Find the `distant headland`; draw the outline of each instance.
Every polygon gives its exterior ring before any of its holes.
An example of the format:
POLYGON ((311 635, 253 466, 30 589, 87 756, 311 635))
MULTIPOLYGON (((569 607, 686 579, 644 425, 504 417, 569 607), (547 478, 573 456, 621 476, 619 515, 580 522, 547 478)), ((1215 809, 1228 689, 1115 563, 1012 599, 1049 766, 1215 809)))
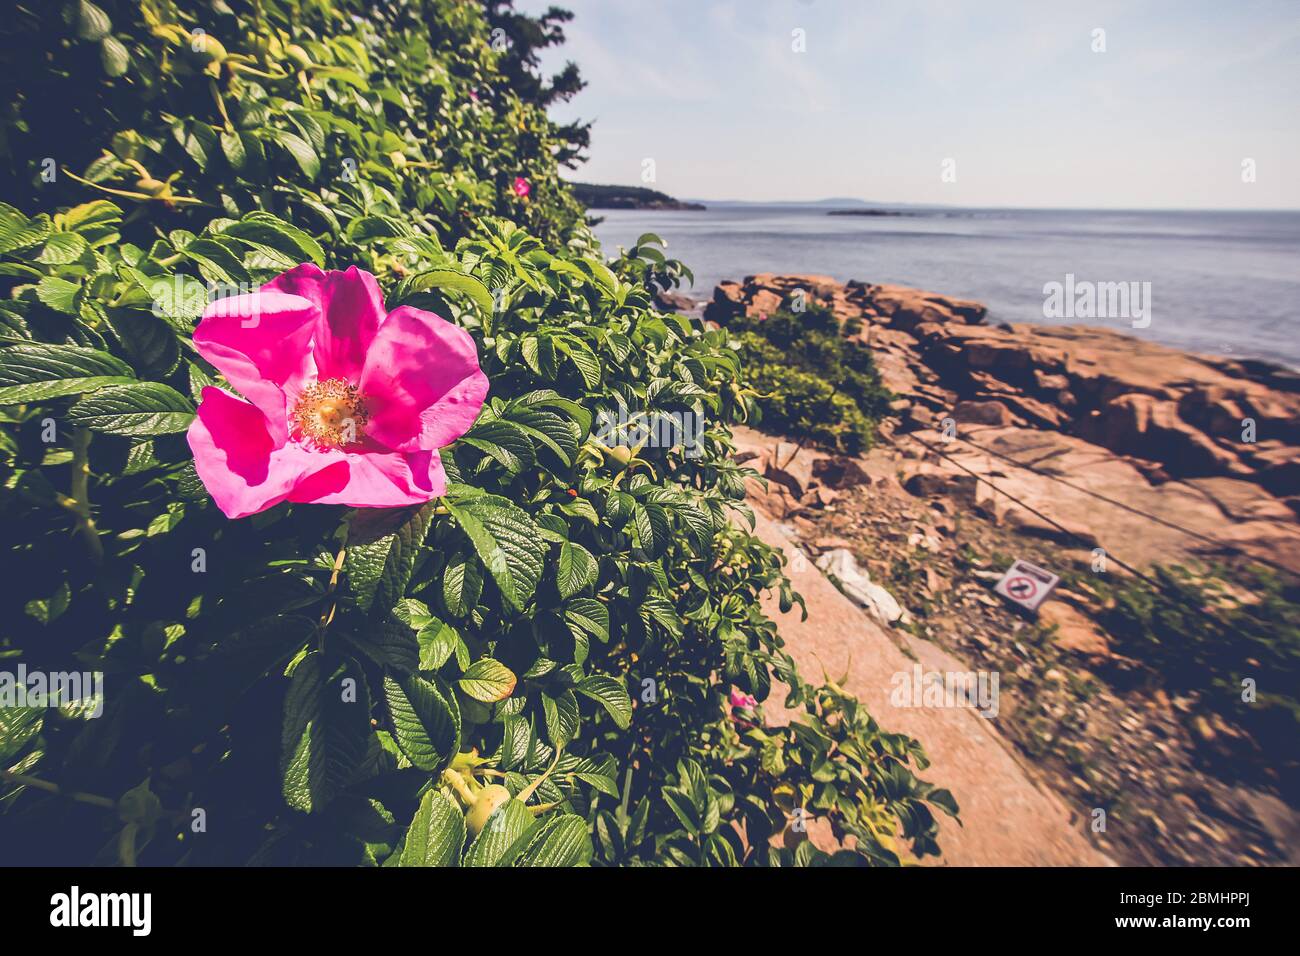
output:
POLYGON ((871 208, 867 209, 834 209, 827 212, 827 215, 834 216, 854 216, 877 217, 894 217, 915 215, 914 213, 910 213, 893 210, 871 208))
POLYGON ((650 209, 673 210, 702 210, 706 208, 703 204, 680 201, 664 193, 643 187, 593 184, 573 182, 572 185, 576 198, 590 209, 650 209))

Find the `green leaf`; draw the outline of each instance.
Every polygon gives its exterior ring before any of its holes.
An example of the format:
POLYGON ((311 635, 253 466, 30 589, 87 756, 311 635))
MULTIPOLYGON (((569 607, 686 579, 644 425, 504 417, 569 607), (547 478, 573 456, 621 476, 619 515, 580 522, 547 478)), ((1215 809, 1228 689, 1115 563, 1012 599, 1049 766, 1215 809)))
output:
POLYGON ((42 707, 6 707, 0 708, 0 766, 7 765, 7 761, 16 756, 26 743, 37 735, 42 727, 46 708, 42 707))
POLYGON ((556 748, 567 745, 575 736, 579 723, 579 710, 576 698, 572 691, 566 689, 554 696, 544 693, 541 698, 548 738, 556 748))
POLYGON ((77 34, 80 39, 89 41, 98 42, 108 35, 112 28, 112 21, 106 12, 88 0, 79 0, 77 14, 77 34))
POLYGON ((0 202, 0 253, 8 253, 35 245, 51 234, 52 226, 49 217, 43 214, 30 219, 13 207, 0 202))
POLYGON ((556 578, 557 585, 561 598, 568 599, 596 582, 598 569, 595 559, 582 545, 567 541, 562 543, 556 578))
POLYGON ((460 744, 460 717, 453 694, 444 694, 437 684, 412 674, 399 681, 390 676, 384 677, 384 691, 394 728, 394 737, 401 751, 420 769, 435 772, 445 768, 456 754, 460 744))
POLYGON ((609 615, 607 606, 600 601, 592 598, 578 598, 569 602, 564 611, 564 617, 571 631, 603 642, 609 639, 609 615))
POLYGON ((158 380, 167 377, 178 365, 180 358, 179 342, 171 326, 162 319, 146 311, 116 311, 110 318, 111 327, 121 341, 128 359, 142 377, 158 380))
POLYGON ((522 801, 510 799, 493 812, 467 852, 464 861, 465 867, 486 867, 509 866, 527 845, 526 839, 539 825, 522 801))
POLYGON ((318 651, 311 651, 296 667, 285 699, 281 746, 282 789, 286 802, 295 809, 309 813, 322 809, 348 784, 365 757, 370 734, 369 701, 364 675, 352 660, 329 661, 318 651))
POLYGON ((458 631, 454 627, 438 620, 434 620, 419 631, 417 635, 419 650, 418 666, 420 670, 432 671, 440 669, 463 642, 458 631))
POLYGON ((577 692, 597 701, 604 707, 620 729, 627 729, 630 724, 632 713, 632 703, 623 682, 607 675, 593 674, 581 680, 575 687, 577 692))
POLYGON ((633 547, 648 558, 656 558, 663 554, 669 543, 671 532, 671 526, 666 512, 660 505, 652 504, 637 504, 634 509, 632 527, 633 547))
POLYGON ((403 867, 450 867, 458 864, 466 833, 463 813, 454 802, 434 788, 425 793, 408 829, 397 865, 403 867))
POLYGON ((215 238, 203 238, 189 242, 181 251, 183 255, 195 262, 204 278, 216 283, 237 284, 250 282, 250 277, 242 262, 242 254, 237 255, 234 250, 235 242, 231 240, 224 244, 215 238))
POLYGON ((477 278, 455 271, 443 269, 436 269, 414 276, 410 284, 410 291, 424 291, 435 288, 459 292, 469 296, 483 314, 490 315, 494 312, 494 300, 486 286, 477 278))
POLYGON ((232 236, 255 248, 277 252, 295 265, 307 259, 319 266, 324 266, 324 253, 319 243, 304 231, 281 221, 255 214, 247 219, 226 226, 222 231, 223 235, 232 236))
POLYGON ((445 498, 447 507, 469 538, 477 554, 492 575, 506 603, 517 611, 521 611, 534 592, 542 574, 545 546, 539 528, 529 515, 504 498, 492 495, 480 495, 455 501, 445 498))
POLYGON ((501 464, 510 475, 516 475, 534 463, 534 446, 523 429, 511 422, 499 418, 478 424, 459 440, 484 452, 501 464))
POLYGON ((128 436, 158 435, 186 431, 194 416, 193 407, 187 398, 166 385, 154 381, 104 387, 82 398, 69 409, 68 418, 71 423, 105 433, 128 436))
POLYGON ((470 697, 481 702, 490 703, 506 699, 512 694, 517 681, 515 674, 503 664, 492 658, 484 658, 473 663, 458 681, 460 688, 470 697))
POLYGON ((320 160, 316 152, 308 142, 296 134, 285 130, 272 129, 267 133, 290 154, 308 180, 315 180, 320 171, 320 160))
POLYGON ((122 219, 122 209, 110 201, 100 199, 81 204, 68 210, 62 214, 62 222, 65 229, 93 236, 113 233, 122 219))
POLYGON ((220 134, 220 140, 223 152, 232 170, 238 172, 243 169, 247 161, 247 150, 244 141, 238 133, 223 130, 220 134))
POLYGON ((74 232, 59 232, 51 235, 36 258, 40 263, 52 265, 64 265, 77 261, 87 250, 88 246, 86 240, 80 235, 74 232))
POLYGON ((345 562, 349 583, 362 609, 367 611, 373 606, 385 610, 390 609, 403 597, 421 547, 432 523, 437 504, 430 502, 423 505, 405 509, 365 509, 354 513, 349 525, 349 541, 345 562))
POLYGON ((554 412, 523 406, 516 406, 508 411, 506 417, 542 446, 542 450, 551 452, 556 457, 551 469, 559 473, 572 466, 578 451, 581 433, 578 424, 554 412))
POLYGON ((104 351, 76 346, 33 343, 19 345, 0 350, 0 405, 18 404, 44 400, 91 391, 106 385, 129 383, 135 378, 130 366, 104 351))
POLYGON ((457 552, 448 561, 443 578, 443 600, 449 612, 458 617, 466 617, 478 602, 481 595, 483 582, 478 564, 462 552, 457 552))
POLYGON ((125 75, 130 65, 131 57, 128 48, 116 38, 112 36, 106 36, 100 43, 100 54, 101 64, 107 76, 115 78, 125 75))
POLYGON ((167 320, 176 328, 188 334, 193 329, 195 322, 203 313, 208 303, 208 291, 204 283, 192 277, 180 275, 162 275, 146 277, 134 271, 119 267, 119 272, 131 277, 136 284, 149 295, 156 313, 167 320))
POLYGON ((687 796, 679 791, 672 788, 663 788, 663 796, 669 807, 687 831, 694 835, 699 835, 701 828, 701 823, 693 805, 687 796))
POLYGON ((350 642, 378 664, 403 673, 416 670, 420 665, 420 649, 415 632, 406 624, 394 618, 372 624, 361 633, 347 635, 350 642))
POLYGON ((592 390, 599 388, 601 379, 601 364, 595 353, 584 343, 577 339, 561 338, 558 342, 559 347, 574 366, 579 372, 587 389, 592 390))
POLYGON ((514 864, 518 867, 567 867, 584 865, 590 862, 593 852, 591 837, 585 820, 575 814, 560 814, 545 821, 514 864))
POLYGON ((43 278, 38 284, 36 290, 37 299, 43 304, 52 309, 70 315, 78 314, 76 297, 81 288, 79 284, 51 275, 43 278))

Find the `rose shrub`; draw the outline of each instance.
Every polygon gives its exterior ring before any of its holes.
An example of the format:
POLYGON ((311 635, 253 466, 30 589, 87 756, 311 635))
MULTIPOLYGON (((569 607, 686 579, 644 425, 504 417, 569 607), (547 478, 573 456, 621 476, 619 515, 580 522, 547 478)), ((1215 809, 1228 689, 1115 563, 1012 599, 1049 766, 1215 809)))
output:
POLYGON ((0 142, 7 202, 0 209, 0 525, 3 531, 0 657, 33 673, 103 672, 103 711, 66 699, 0 708, 0 853, 8 863, 465 865, 899 863, 902 852, 937 853, 935 809, 956 814, 951 796, 915 778, 926 759, 915 740, 885 732, 834 681, 817 688, 802 680, 757 599, 774 589, 787 609, 796 602, 777 554, 744 529, 744 469, 732 462, 728 425, 753 411, 753 397, 727 333, 652 307, 652 294, 690 274, 650 236, 605 262, 557 168, 581 146, 584 130, 550 124, 543 106, 578 81, 570 70, 547 84, 528 44, 559 40, 556 13, 538 30, 503 2, 75 1, 23 6, 0 26, 0 73, 11 105, 0 142), (612 448, 592 425, 603 412, 693 415, 705 422, 696 448, 612 448), (827 856, 794 829, 786 849, 769 845, 793 818, 826 817, 846 848, 827 856), (801 716, 791 726, 767 726, 761 711, 777 680, 801 716), (494 50, 494 28, 513 42, 494 50))

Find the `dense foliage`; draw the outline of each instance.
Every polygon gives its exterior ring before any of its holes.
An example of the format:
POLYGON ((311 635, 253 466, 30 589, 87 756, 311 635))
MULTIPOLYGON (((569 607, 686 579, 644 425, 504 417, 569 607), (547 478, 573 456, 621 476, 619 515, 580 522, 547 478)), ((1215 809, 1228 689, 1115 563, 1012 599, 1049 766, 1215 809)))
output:
POLYGON ((874 443, 876 423, 888 413, 888 403, 893 397, 883 385, 869 348, 852 338, 857 328, 843 327, 829 310, 813 305, 798 314, 783 309, 765 318, 738 316, 728 322, 728 328, 739 335, 742 360, 759 394, 757 401, 763 423, 777 433, 808 440, 832 450, 858 455, 874 443))
POLYGON ((899 863, 904 839, 916 855, 937 852, 935 809, 956 813, 951 797, 912 776, 927 763, 916 741, 884 732, 833 682, 817 689, 801 680, 757 597, 774 589, 787 609, 796 602, 776 553, 743 530, 743 469, 731 461, 728 425, 754 411, 729 334, 652 308, 652 291, 673 286, 684 272, 646 236, 617 260, 605 262, 556 170, 582 138, 547 121, 544 104, 576 86, 576 74, 541 82, 527 46, 556 41, 560 17, 529 25, 505 5, 448 0, 200 2, 81 0, 19 7, 0 27, 0 66, 10 108, 0 143, 7 201, 0 210, 0 523, 4 528, 0 645, 5 671, 104 673, 102 716, 69 699, 0 708, 0 853, 7 862, 462 864, 466 865, 899 863), (301 261, 374 272, 391 308, 410 303, 456 321, 473 335, 492 388, 471 433, 442 454, 451 483, 445 498, 398 511, 284 504, 244 520, 224 519, 197 479, 184 436, 200 388, 219 379, 190 337, 213 286, 248 289, 301 261), (596 425, 600 412, 688 414, 705 423, 695 449, 610 446, 596 425), (803 815, 825 818, 850 847, 830 858, 795 831, 785 850, 767 841, 803 815), (803 714, 791 727, 766 726, 761 703, 732 705, 732 687, 763 702, 777 679, 803 714))

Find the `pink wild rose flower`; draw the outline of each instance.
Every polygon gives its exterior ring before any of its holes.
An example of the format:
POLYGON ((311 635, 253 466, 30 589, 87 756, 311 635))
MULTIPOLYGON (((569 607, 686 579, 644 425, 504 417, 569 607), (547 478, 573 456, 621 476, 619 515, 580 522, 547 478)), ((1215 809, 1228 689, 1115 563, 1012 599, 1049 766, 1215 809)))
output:
POLYGON ((531 190, 531 186, 528 180, 522 177, 516 177, 513 184, 513 190, 516 195, 521 198, 527 198, 530 194, 531 190))
POLYGON ((479 365, 475 342, 464 330, 430 313, 404 305, 387 314, 375 276, 356 268, 325 272, 310 263, 295 267, 253 293, 221 299, 209 305, 193 335, 195 349, 224 375, 242 397, 208 386, 187 435, 199 477, 227 518, 238 518, 261 512, 283 501, 370 507, 397 507, 421 503, 445 494, 446 476, 437 450, 455 441, 472 426, 487 396, 488 382, 479 365))
POLYGON ((730 692, 730 703, 732 707, 748 710, 753 710, 757 705, 757 699, 751 695, 746 694, 737 688, 733 687, 730 692))

